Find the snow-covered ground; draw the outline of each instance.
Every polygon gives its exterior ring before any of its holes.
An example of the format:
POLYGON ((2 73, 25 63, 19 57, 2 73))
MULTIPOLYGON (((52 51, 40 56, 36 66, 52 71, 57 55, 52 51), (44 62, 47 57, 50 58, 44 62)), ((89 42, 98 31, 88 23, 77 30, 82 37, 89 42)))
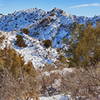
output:
POLYGON ((10 46, 18 52, 23 56, 26 63, 28 63, 30 61, 32 62, 35 68, 40 67, 46 66, 45 65, 46 63, 50 64, 56 61, 56 60, 58 56, 58 54, 55 48, 49 48, 47 49, 41 45, 41 42, 36 39, 24 34, 22 34, 24 40, 27 45, 28 46, 24 48, 20 47, 17 47, 19 46, 15 45, 16 38, 16 34, 18 33, 14 32, 1 32, 5 37, 5 39, 2 45, 1 46, 2 50, 5 46, 10 46))
POLYGON ((71 100, 70 96, 58 95, 53 95, 55 96, 47 97, 40 97, 40 100, 71 100))
POLYGON ((36 66, 40 67, 43 67, 46 63, 51 64, 51 63, 56 61, 57 57, 59 56, 56 50, 56 48, 62 48, 65 50, 67 50, 69 46, 69 44, 67 43, 63 43, 63 39, 69 39, 71 31, 70 28, 73 23, 85 24, 89 22, 93 23, 95 26, 96 22, 96 21, 100 21, 100 16, 91 17, 87 17, 71 15, 58 8, 54 8, 53 10, 47 12, 41 9, 33 8, 34 9, 29 9, 25 10, 17 11, 11 14, 5 15, 0 15, 0 30, 6 37, 6 38, 1 48, 4 48, 5 45, 9 45, 21 54, 24 58, 26 62, 31 61, 32 61, 33 64, 35 68, 36 66), (16 36, 17 34, 21 34, 23 37, 27 46, 28 47, 23 48, 19 48, 19 47, 14 45, 15 39, 16 41, 16 36), (44 48, 42 44, 42 40, 48 40, 48 39, 52 41, 52 47, 48 48, 49 49, 44 48), (29 33, 30 34, 26 35, 20 31, 23 28, 27 28, 29 31, 29 33))
POLYGON ((50 74, 57 73, 61 75, 66 75, 66 73, 72 73, 74 70, 74 68, 64 68, 61 70, 53 70, 49 72, 46 71, 42 73, 42 74, 46 76, 50 76, 50 74))
POLYGON ((3 49, 4 45, 10 45, 23 56, 26 62, 31 61, 33 62, 34 67, 39 66, 37 67, 41 67, 45 65, 45 63, 49 63, 49 64, 56 61, 56 59, 58 56, 57 52, 55 48, 59 48, 68 49, 68 43, 63 43, 63 39, 67 39, 70 37, 71 29, 70 31, 70 26, 74 24, 73 23, 85 24, 89 22, 93 23, 95 26, 96 22, 96 21, 100 21, 100 16, 91 17, 87 17, 71 15, 58 8, 54 8, 53 10, 47 12, 41 9, 33 8, 34 9, 23 10, 15 12, 11 14, 5 15, 1 15, 0 18, 0 31, 4 31, 1 33, 3 34, 7 37, 6 38, 2 46, 3 49), (20 48, 14 45, 16 34, 22 34, 23 37, 26 42, 27 46, 28 47, 22 48, 20 48), (52 41, 52 47, 47 49, 42 46, 41 44, 42 40, 48 40, 48 39, 52 41), (23 34, 20 30, 23 28, 28 28, 28 29, 30 33, 27 35, 23 34))
POLYGON ((8 31, 6 32, 17 30, 15 31, 20 31, 20 29, 24 28, 28 28, 29 32, 30 31, 29 35, 33 37, 38 39, 39 40, 44 40, 48 39, 52 40, 53 43, 52 46, 58 48, 62 48, 64 47, 63 42, 63 38, 69 38, 70 36, 71 30, 70 28, 73 23, 77 23, 81 24, 92 23, 94 26, 98 20, 99 22, 100 20, 100 16, 91 17, 77 16, 69 14, 60 9, 56 8, 55 8, 52 10, 47 12, 41 9, 33 8, 34 9, 23 10, 15 12, 11 14, 5 15, 1 15, 0 20, 0 30, 3 31, 8 31))

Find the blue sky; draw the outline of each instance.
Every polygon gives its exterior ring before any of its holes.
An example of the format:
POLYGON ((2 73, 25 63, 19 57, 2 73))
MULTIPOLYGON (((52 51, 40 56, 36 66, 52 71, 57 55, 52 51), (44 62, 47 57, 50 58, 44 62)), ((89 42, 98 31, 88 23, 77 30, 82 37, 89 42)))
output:
POLYGON ((72 14, 84 16, 89 16, 100 15, 100 0, 0 0, 0 13, 6 14, 14 12, 15 10, 19 10, 33 8, 40 8, 45 10, 48 11, 54 8, 54 7, 63 9, 65 11, 72 14))

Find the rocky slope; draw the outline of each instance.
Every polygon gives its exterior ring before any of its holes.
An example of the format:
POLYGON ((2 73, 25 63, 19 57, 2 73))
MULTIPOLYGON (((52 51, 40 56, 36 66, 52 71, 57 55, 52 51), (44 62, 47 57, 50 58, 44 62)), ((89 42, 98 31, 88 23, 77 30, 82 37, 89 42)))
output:
POLYGON ((100 22, 100 16, 91 17, 77 16, 68 14, 62 10, 60 9, 55 8, 52 10, 47 12, 43 10, 35 8, 32 9, 24 10, 23 10, 15 12, 11 14, 5 15, 0 14, 0 28, 1 34, 5 35, 5 40, 1 46, 2 48, 7 44, 8 46, 8 44, 21 54, 24 56, 26 62, 28 61, 32 61, 34 66, 38 66, 40 67, 47 63, 51 64, 51 63, 56 61, 59 55, 58 54, 56 50, 56 48, 63 48, 68 49, 68 45, 67 43, 65 44, 63 43, 63 39, 69 39, 70 37, 71 31, 70 27, 75 23, 82 24, 92 23, 95 26, 97 22, 100 22), (16 35, 21 35, 23 38, 27 46, 23 48, 16 45, 15 44, 16 39, 16 35), (49 48, 44 47, 43 42, 43 40, 51 40, 52 42, 52 46, 49 48), (24 34, 21 30, 24 28, 28 29, 29 33, 28 34, 24 34))

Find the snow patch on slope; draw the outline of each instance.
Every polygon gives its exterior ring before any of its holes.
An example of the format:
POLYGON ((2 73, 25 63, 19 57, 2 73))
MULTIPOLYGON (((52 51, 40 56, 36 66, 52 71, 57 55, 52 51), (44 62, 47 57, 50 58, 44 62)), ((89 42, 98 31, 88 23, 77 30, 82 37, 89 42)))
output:
POLYGON ((16 37, 16 35, 20 33, 14 32, 2 32, 2 34, 6 37, 1 47, 0 48, 2 48, 2 49, 7 46, 9 46, 13 48, 14 49, 23 56, 26 63, 28 63, 30 61, 32 62, 35 68, 40 67, 46 66, 44 65, 48 63, 49 64, 50 64, 56 61, 56 60, 58 56, 58 54, 56 50, 57 49, 51 48, 46 49, 42 44, 42 41, 39 41, 36 39, 24 34, 21 34, 22 35, 25 42, 27 46, 27 47, 23 48, 21 47, 17 47, 19 46, 15 45, 16 37))
POLYGON ((70 96, 58 95, 53 95, 55 96, 47 97, 40 97, 40 100, 71 100, 70 96))

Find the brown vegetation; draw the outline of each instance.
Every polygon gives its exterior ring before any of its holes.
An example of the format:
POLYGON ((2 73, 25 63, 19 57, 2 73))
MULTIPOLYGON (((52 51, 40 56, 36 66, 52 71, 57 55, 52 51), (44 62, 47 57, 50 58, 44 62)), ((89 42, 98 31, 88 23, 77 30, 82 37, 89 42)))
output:
POLYGON ((87 100, 87 99, 90 100, 98 100, 100 99, 99 97, 100 91, 99 86, 100 88, 100 69, 99 71, 97 67, 96 69, 93 68, 94 66, 86 70, 82 69, 83 68, 77 69, 72 73, 67 74, 66 78, 64 75, 62 78, 62 84, 61 88, 63 89, 61 89, 63 93, 68 94, 69 94, 76 100, 78 100, 77 97, 79 97, 79 100, 87 100))
POLYGON ((43 45, 47 48, 51 47, 52 45, 52 41, 50 40, 44 40, 43 43, 43 45))
POLYGON ((70 66, 78 66, 83 67, 90 66, 94 64, 95 65, 99 60, 100 62, 100 26, 98 26, 95 28, 91 27, 93 26, 88 26, 82 33, 81 31, 78 38, 78 42, 76 44, 72 44, 69 51, 70 53, 70 50, 72 54, 70 66))
POLYGON ((79 100, 98 100, 100 99, 99 97, 100 91, 99 86, 100 88, 100 68, 99 70, 100 64, 100 26, 98 26, 95 28, 94 28, 90 25, 82 31, 78 26, 79 29, 75 28, 78 30, 72 31, 79 33, 79 36, 77 38, 76 34, 73 33, 74 36, 75 34, 75 38, 77 41, 75 44, 73 41, 69 50, 70 53, 72 54, 70 60, 69 58, 70 62, 69 63, 70 67, 74 67, 77 69, 73 73, 67 74, 65 78, 65 76, 62 77, 62 89, 63 93, 69 94, 76 100, 78 100, 77 97, 79 97, 79 100))
POLYGON ((4 39, 5 39, 5 36, 3 35, 1 36, 0 37, 0 44, 2 44, 4 39))
POLYGON ((28 45, 26 45, 24 40, 22 36, 21 35, 17 35, 16 38, 16 43, 15 44, 20 47, 26 47, 28 45))
POLYGON ((25 28, 21 29, 22 34, 23 33, 28 34, 30 33, 28 29, 26 28, 25 28))
MULTIPOLYGON (((38 82, 36 76, 38 75, 36 71, 31 63, 25 64, 24 63, 23 58, 18 54, 14 51, 15 50, 5 48, 4 50, 0 50, 0 100, 16 100, 18 99, 23 100, 27 100, 30 96, 30 94, 32 98, 35 96, 37 98, 39 93, 38 92, 38 82), (27 94, 29 95, 26 95, 27 94)), ((35 99, 37 100, 39 99, 35 99)))

